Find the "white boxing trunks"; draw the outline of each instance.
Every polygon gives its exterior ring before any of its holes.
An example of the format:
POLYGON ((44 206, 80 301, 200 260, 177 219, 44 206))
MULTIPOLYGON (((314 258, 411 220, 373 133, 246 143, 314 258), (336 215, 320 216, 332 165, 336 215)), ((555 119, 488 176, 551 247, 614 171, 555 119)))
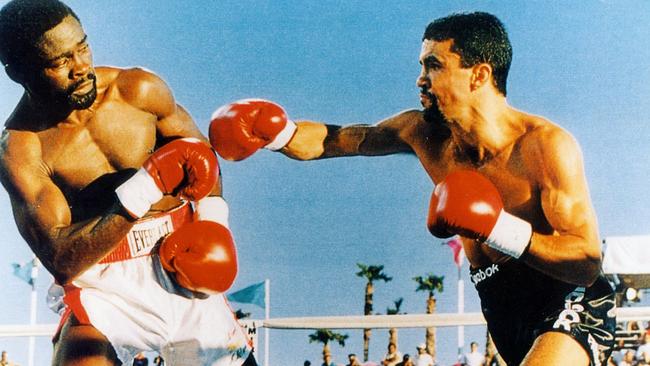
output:
POLYGON ((223 295, 215 295, 203 297, 189 296, 175 285, 161 268, 158 257, 152 250, 159 239, 184 223, 192 221, 192 209, 187 203, 174 210, 138 221, 114 251, 66 286, 64 302, 67 306, 62 322, 72 313, 83 324, 90 324, 107 337, 123 364, 130 364, 137 353, 143 351, 155 351, 161 354, 167 365, 240 366, 251 353, 251 345, 223 295))

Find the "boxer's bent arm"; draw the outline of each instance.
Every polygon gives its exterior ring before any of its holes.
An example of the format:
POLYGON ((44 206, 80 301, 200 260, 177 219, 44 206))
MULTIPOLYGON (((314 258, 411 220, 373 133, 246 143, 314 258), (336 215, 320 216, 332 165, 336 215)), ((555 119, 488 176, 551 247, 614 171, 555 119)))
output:
POLYGON ((125 101, 136 108, 154 114, 158 120, 156 125, 158 137, 165 139, 191 137, 198 138, 206 142, 208 141, 201 133, 188 112, 176 102, 171 90, 164 80, 152 72, 138 68, 121 70, 118 83, 120 94, 125 101))
MULTIPOLYGON (((171 114, 165 115, 159 115, 159 120, 157 124, 157 133, 161 140, 161 145, 172 140, 177 138, 194 137, 204 142, 209 145, 209 140, 203 135, 187 110, 173 100, 168 99, 170 103, 173 103, 174 107, 171 114)), ((222 186, 221 171, 218 172, 220 177, 209 195, 220 196, 222 193, 222 186)), ((173 98, 171 95, 171 91, 169 91, 169 96, 173 98)))
MULTIPOLYGON (((156 131, 158 139, 157 146, 161 146, 177 138, 193 137, 209 143, 207 138, 203 135, 187 110, 177 103, 171 90, 164 80, 153 73, 139 68, 121 71, 120 77, 120 92, 126 101, 138 108, 142 109, 155 115, 158 120, 156 124, 156 131)), ((210 195, 221 195, 221 179, 219 179, 210 195)))
POLYGON ((406 111, 382 121, 374 125, 359 125, 337 126, 308 121, 298 122, 295 135, 281 151, 286 155, 297 160, 307 160, 356 155, 373 156, 413 151, 408 142, 408 128, 414 124, 422 122, 422 113, 418 111, 406 111))
POLYGON ((60 200, 55 197, 61 195, 61 192, 50 192, 46 189, 36 194, 34 202, 12 197, 12 206, 19 231, 42 263, 60 284, 64 284, 71 281, 113 250, 124 236, 128 233, 133 224, 125 217, 117 203, 104 215, 81 222, 71 224, 71 216, 65 199, 60 200))
POLYGON ((561 280, 579 285, 590 285, 599 275, 601 263, 601 251, 597 228, 597 219, 589 195, 582 159, 582 155, 577 143, 568 133, 558 130, 549 134, 544 150, 552 153, 530 154, 534 156, 544 155, 538 162, 540 167, 541 197, 543 211, 548 221, 555 230, 556 235, 542 235, 534 232, 528 252, 523 258, 527 263, 541 271, 561 280))
POLYGON ((120 214, 120 208, 117 204, 103 217, 74 224, 71 224, 71 211, 63 194, 50 178, 46 166, 41 159, 40 141, 33 133, 14 131, 4 133, 0 150, 0 178, 10 197, 14 215, 19 231, 46 268, 61 284, 71 280, 111 251, 133 225, 120 214))
POLYGON ((157 124, 157 132, 160 137, 165 140, 177 138, 194 137, 208 144, 209 144, 209 140, 203 135, 187 110, 179 104, 175 104, 175 108, 171 114, 159 116, 159 120, 157 124))

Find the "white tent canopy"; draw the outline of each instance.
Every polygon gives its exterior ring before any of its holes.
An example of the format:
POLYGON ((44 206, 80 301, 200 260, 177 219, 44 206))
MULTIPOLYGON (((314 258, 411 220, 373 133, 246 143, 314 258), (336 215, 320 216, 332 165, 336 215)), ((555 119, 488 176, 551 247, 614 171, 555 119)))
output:
POLYGON ((644 288, 650 288, 650 235, 641 235, 637 236, 616 236, 608 237, 604 240, 605 248, 603 263, 603 270, 605 274, 612 275, 617 275, 618 279, 623 283, 625 287, 644 288))

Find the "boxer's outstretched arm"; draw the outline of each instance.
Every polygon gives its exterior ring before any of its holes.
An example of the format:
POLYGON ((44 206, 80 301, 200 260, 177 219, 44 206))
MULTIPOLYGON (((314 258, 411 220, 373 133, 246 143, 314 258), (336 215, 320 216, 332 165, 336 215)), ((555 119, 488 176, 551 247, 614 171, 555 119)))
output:
POLYGON ((300 160, 307 160, 346 156, 362 155, 367 156, 385 155, 403 152, 413 152, 410 142, 413 129, 423 122, 422 111, 411 110, 403 112, 372 125, 362 124, 342 126, 337 126, 308 121, 297 122, 297 129, 293 137, 281 151, 289 157, 300 160))
POLYGON ((63 194, 50 178, 46 165, 41 160, 40 142, 37 136, 29 132, 12 131, 3 136, 0 151, 0 178, 10 197, 14 216, 20 233, 43 264, 59 283, 65 284, 91 266, 112 250, 133 224, 123 215, 117 202, 104 216, 72 224, 72 216, 68 203, 63 194))
POLYGON ((537 180, 540 184, 542 205, 546 218, 557 234, 551 235, 533 234, 530 247, 523 258, 531 266, 558 279, 580 285, 589 285, 596 279, 600 271, 601 261, 601 251, 596 216, 590 198, 585 175, 581 151, 576 141, 566 132, 556 129, 549 133, 542 139, 544 146, 531 146, 528 156, 536 161, 530 163, 542 168, 530 173, 538 175, 537 180))

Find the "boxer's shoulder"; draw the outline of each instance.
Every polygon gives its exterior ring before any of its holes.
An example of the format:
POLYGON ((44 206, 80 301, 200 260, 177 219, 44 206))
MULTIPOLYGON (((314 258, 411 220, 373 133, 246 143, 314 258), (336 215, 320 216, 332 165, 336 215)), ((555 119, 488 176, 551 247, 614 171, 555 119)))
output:
MULTIPOLYGON (((554 160, 561 159, 565 160, 569 157, 575 157, 577 158, 581 156, 579 145, 577 141, 571 133, 557 124, 543 117, 529 114, 521 113, 521 124, 524 128, 523 133, 519 136, 515 142, 514 150, 520 152, 520 155, 525 165, 533 167, 544 166, 548 164, 554 164, 554 160)), ((542 174, 543 170, 535 168, 532 170, 542 174)))
POLYGON ((0 136, 0 161, 3 168, 9 162, 16 162, 20 161, 25 162, 31 159, 29 158, 40 156, 41 150, 41 141, 36 133, 28 130, 11 129, 9 128, 3 130, 0 136))
POLYGON ((522 144, 534 144, 536 145, 543 144, 567 143, 566 142, 576 143, 576 142, 572 135, 566 130, 557 124, 543 117, 529 114, 522 114, 522 124, 524 127, 524 132, 520 140, 522 144))
POLYGON ((121 101, 129 104, 136 108, 158 115, 166 115, 172 112, 175 107, 174 99, 170 89, 163 79, 150 70, 141 67, 121 68, 103 66, 96 68, 98 84, 98 92, 104 96, 106 100, 112 102, 121 101))
POLYGON ((137 67, 139 66, 125 68, 110 66, 97 66, 95 69, 98 87, 107 87, 116 84, 120 87, 127 88, 129 87, 128 83, 138 83, 150 81, 154 79, 160 79, 154 72, 143 67, 137 67))

